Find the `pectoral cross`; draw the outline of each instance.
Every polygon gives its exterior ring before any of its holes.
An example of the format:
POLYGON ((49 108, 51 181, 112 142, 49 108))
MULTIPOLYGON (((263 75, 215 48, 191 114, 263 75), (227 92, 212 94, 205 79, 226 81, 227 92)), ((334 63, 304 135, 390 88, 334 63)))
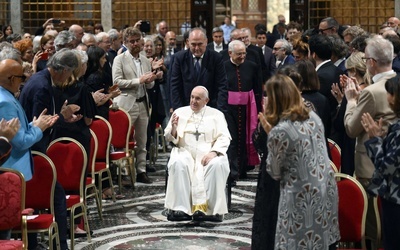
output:
POLYGON ((196 132, 194 134, 196 138, 196 141, 198 141, 199 137, 201 133, 200 134, 196 128, 196 132))

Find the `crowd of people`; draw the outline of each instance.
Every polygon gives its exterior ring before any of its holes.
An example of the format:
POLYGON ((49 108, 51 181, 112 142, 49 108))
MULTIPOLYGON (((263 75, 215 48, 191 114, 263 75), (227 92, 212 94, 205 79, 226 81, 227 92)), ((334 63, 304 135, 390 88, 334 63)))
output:
MULTIPOLYGON (((146 173, 156 171, 148 162, 152 137, 157 123, 165 128, 165 138, 173 145, 169 162, 165 206, 169 210, 168 221, 221 221, 228 210, 224 191, 226 182, 234 186, 238 180, 247 178, 247 172, 260 165, 254 213, 252 249, 331 249, 335 249, 340 237, 338 221, 338 194, 327 141, 329 137, 341 147, 342 172, 356 177, 368 193, 380 196, 382 207, 383 244, 386 249, 400 249, 400 196, 398 191, 399 155, 398 151, 400 83, 397 74, 400 70, 400 37, 398 31, 399 19, 390 16, 377 34, 372 34, 358 26, 341 25, 332 17, 323 18, 317 28, 303 31, 301 25, 291 21, 287 26, 284 16, 280 15, 278 24, 268 33, 265 24, 256 24, 254 39, 250 28, 239 28, 227 16, 223 25, 212 30, 212 41, 208 41, 207 35, 202 28, 193 28, 184 32, 184 44, 178 44, 175 32, 169 29, 166 21, 158 22, 155 34, 147 35, 140 31, 141 20, 131 27, 105 31, 101 25, 94 25, 92 30, 84 30, 79 24, 73 24, 59 33, 53 26, 63 21, 51 18, 33 35, 14 34, 11 26, 3 26, 4 41, 0 43, 0 140, 2 166, 19 170, 28 182, 34 173, 30 150, 45 152, 51 140, 66 136, 78 140, 90 153, 90 136, 89 127, 97 114, 107 119, 111 102, 127 111, 135 129, 136 181, 147 184, 153 183, 146 173)), ((67 249, 67 219, 64 190, 57 182, 55 196, 55 216, 60 232, 61 249, 67 249)), ((368 216, 365 232, 372 240, 376 239, 376 220, 368 216)), ((30 235, 29 249, 39 249, 36 235, 30 235)), ((110 188, 106 186, 102 191, 104 197, 110 197, 110 188)), ((9 238, 9 231, 3 231, 0 237, 9 238)), ((77 227, 75 233, 86 235, 85 231, 77 227)), ((126 175, 124 185, 130 185, 126 175)), ((375 213, 370 207, 367 214, 375 213)))

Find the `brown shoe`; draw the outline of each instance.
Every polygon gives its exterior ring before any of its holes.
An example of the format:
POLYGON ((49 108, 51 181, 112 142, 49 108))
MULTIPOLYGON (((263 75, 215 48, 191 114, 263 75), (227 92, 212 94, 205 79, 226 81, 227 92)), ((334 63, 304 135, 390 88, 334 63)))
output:
POLYGON ((149 184, 153 183, 151 179, 149 178, 145 172, 137 174, 136 181, 139 182, 147 184, 149 184))

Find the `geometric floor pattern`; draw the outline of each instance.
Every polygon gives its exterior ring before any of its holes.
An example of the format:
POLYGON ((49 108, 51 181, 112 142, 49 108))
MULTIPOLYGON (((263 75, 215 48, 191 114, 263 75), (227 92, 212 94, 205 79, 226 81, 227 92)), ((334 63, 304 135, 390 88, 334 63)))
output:
POLYGON ((135 189, 129 188, 123 188, 124 199, 115 202, 109 201, 103 201, 103 220, 100 220, 93 200, 89 202, 89 221, 90 229, 94 232, 91 242, 87 242, 85 238, 77 238, 74 249, 90 250, 95 249, 103 250, 152 249, 191 250, 211 250, 234 249, 247 250, 251 248, 251 232, 254 203, 258 170, 250 171, 247 179, 238 181, 236 186, 232 188, 232 204, 229 213, 225 215, 223 222, 168 222, 164 208, 165 188, 165 168, 169 153, 160 153, 155 166, 157 170, 155 173, 149 173, 149 177, 154 181, 151 185, 135 183, 135 189))

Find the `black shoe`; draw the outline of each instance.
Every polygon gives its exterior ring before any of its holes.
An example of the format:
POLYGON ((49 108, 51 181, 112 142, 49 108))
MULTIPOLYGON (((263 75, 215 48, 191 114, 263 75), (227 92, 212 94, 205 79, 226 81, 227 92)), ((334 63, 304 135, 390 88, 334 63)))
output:
POLYGON ((156 168, 147 164, 146 167, 146 172, 156 172, 156 168))
POLYGON ((168 214, 167 219, 169 221, 187 221, 192 220, 192 217, 182 211, 172 211, 168 214))
POLYGON ((145 172, 139 174, 137 174, 136 181, 139 182, 147 184, 149 184, 153 183, 151 179, 149 178, 145 172))
POLYGON ((199 210, 197 210, 193 215, 193 220, 196 221, 207 221, 218 222, 222 222, 223 220, 223 215, 215 214, 217 215, 207 215, 203 212, 199 210))
POLYGON ((196 221, 206 221, 207 219, 207 215, 203 212, 199 210, 198 210, 194 212, 193 216, 193 220, 196 221))
POLYGON ((132 186, 131 178, 128 176, 122 176, 121 183, 122 186, 126 188, 131 188, 132 186))

